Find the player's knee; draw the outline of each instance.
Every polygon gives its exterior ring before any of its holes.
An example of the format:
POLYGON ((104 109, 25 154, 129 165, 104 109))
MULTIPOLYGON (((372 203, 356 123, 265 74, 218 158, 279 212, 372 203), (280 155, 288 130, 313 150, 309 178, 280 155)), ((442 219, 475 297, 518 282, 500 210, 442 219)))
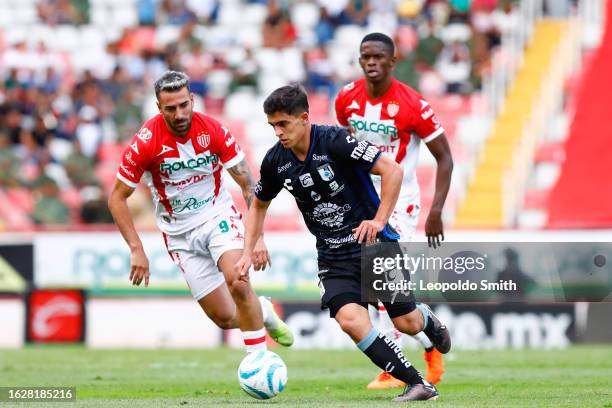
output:
POLYGON ((338 318, 338 315, 336 318, 342 330, 346 333, 353 338, 356 337, 362 326, 363 326, 359 319, 352 317, 346 317, 338 318))
POLYGON ((232 296, 235 302, 239 302, 247 299, 252 289, 251 288, 248 282, 238 279, 234 279, 228 282, 228 287, 232 296))
POLYGON ((210 317, 217 326, 222 329, 231 329, 236 327, 234 314, 227 311, 222 311, 217 313, 213 313, 210 317))
POLYGON ((414 335, 418 333, 422 330, 422 324, 416 319, 403 318, 394 320, 394 325, 400 332, 411 335, 414 335))

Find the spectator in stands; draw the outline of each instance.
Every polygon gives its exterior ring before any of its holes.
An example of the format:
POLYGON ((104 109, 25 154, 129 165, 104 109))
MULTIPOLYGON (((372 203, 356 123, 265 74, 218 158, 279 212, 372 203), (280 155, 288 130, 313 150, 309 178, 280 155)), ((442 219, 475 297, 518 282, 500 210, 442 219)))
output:
POLYGON ((263 43, 264 47, 267 47, 280 49, 285 48, 293 44, 297 36, 296 30, 291 21, 286 11, 281 9, 275 0, 271 0, 268 4, 268 15, 265 20, 263 26, 263 43))
POLYGON ((420 39, 416 48, 415 53, 417 68, 421 72, 433 69, 440 53, 444 47, 444 43, 439 37, 436 32, 435 26, 432 20, 426 20, 426 22, 419 27, 420 39))
POLYGON ((121 96, 115 106, 112 118, 117 128, 118 137, 121 141, 132 136, 139 128, 143 120, 142 109, 142 100, 140 87, 135 84, 131 84, 126 86, 121 96))
POLYGON ((86 23, 87 21, 88 2, 85 0, 40 0, 37 4, 37 8, 39 19, 46 24, 51 25, 66 24, 70 24, 74 25, 86 23))
POLYGON ((20 162, 13 149, 10 137, 5 131, 0 131, 0 186, 7 188, 18 186, 20 183, 21 178, 20 169, 20 162))
POLYGON ((163 25, 168 24, 181 26, 197 20, 195 13, 187 7, 184 0, 162 0, 156 15, 156 21, 158 25, 163 25))
POLYGON ((102 129, 99 123, 97 123, 98 115, 97 109, 89 105, 84 105, 79 111, 79 123, 76 129, 76 133, 75 135, 80 144, 81 152, 86 156, 92 159, 96 157, 98 149, 103 137, 102 129))
POLYGON ((70 222, 69 210, 65 204, 59 199, 59 190, 55 181, 48 176, 42 175, 34 182, 35 192, 35 204, 32 216, 33 220, 36 224, 66 224, 70 222))
POLYGON ((469 50, 465 44, 455 41, 445 46, 440 55, 437 64, 439 72, 446 84, 446 89, 448 93, 467 93, 471 91, 469 80, 471 72, 471 63, 469 50))
POLYGON ((72 151, 63 162, 63 165, 67 176, 74 187, 80 190, 90 186, 100 186, 94 171, 94 159, 85 155, 81 151, 81 147, 79 141, 75 139, 72 151))
POLYGON ((245 48, 245 55, 238 64, 232 67, 232 80, 230 84, 230 91, 233 92, 242 87, 248 87, 253 89, 257 89, 258 83, 259 66, 255 58, 251 48, 245 48))
POLYGON ((306 68, 306 76, 305 86, 310 91, 325 91, 332 99, 336 93, 336 80, 334 67, 325 48, 317 48, 304 53, 304 56, 306 68))
POLYGON ((101 189, 97 187, 88 187, 82 190, 82 195, 84 199, 84 202, 80 212, 81 221, 86 224, 105 224, 113 223, 113 219, 104 196, 101 189))

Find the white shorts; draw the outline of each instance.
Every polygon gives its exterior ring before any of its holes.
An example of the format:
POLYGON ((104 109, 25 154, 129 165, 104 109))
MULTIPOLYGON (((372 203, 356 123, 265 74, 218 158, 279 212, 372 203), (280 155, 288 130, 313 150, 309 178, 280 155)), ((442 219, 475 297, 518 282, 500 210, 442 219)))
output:
POLYGON ((417 204, 413 205, 404 205, 398 202, 389 220, 389 224, 397 231, 400 236, 400 242, 411 242, 414 236, 419 219, 420 209, 420 205, 417 204))
POLYGON ((242 217, 235 207, 231 206, 216 217, 199 226, 179 235, 163 235, 169 253, 174 263, 179 266, 190 289, 194 298, 200 300, 225 282, 225 278, 217 265, 220 258, 226 251, 238 249, 242 250, 244 246, 244 226, 241 219, 242 217))

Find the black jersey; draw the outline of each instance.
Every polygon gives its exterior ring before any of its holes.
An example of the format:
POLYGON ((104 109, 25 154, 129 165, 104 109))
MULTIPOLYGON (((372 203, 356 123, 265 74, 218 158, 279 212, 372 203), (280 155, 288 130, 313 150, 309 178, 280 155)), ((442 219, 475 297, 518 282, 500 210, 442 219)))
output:
MULTIPOLYGON (((366 141, 357 141, 345 129, 338 127, 311 125, 310 147, 305 160, 301 162, 290 149, 285 149, 279 142, 268 151, 261 165, 261 177, 254 192, 259 200, 270 201, 285 187, 295 198, 309 231, 317 238, 318 259, 332 261, 351 259, 360 256, 361 248, 352 232, 362 221, 374 218, 380 202, 379 197, 372 183, 369 172, 380 155, 378 148, 366 141)), ((378 238, 388 241, 400 239, 397 234, 388 224, 378 238)))

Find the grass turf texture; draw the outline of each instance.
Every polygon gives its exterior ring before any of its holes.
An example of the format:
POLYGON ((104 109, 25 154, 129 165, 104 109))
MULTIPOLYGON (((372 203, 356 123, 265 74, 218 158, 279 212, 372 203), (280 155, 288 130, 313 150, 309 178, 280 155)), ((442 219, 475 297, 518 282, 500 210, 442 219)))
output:
MULTIPOLYGON (((275 407, 370 407, 399 406, 389 401, 400 389, 376 391, 366 390, 365 385, 379 371, 357 350, 328 351, 275 349, 288 364, 289 376, 287 388, 280 396, 265 402, 254 400, 239 389, 236 377, 237 368, 243 356, 242 350, 219 349, 211 350, 91 350, 81 347, 44 346, 14 350, 0 350, 0 386, 77 386, 77 403, 69 406, 97 407, 102 406, 122 407, 215 406, 239 406, 256 407, 265 404, 275 407)), ((439 407, 498 407, 505 406, 528 407, 612 407, 612 346, 574 346, 566 350, 480 351, 458 351, 450 353, 446 358, 447 372, 439 388, 441 399, 427 403, 439 407)), ((407 350, 407 356, 423 371, 421 352, 407 350)), ((30 403, 29 406, 67 406, 55 403, 30 403)))

